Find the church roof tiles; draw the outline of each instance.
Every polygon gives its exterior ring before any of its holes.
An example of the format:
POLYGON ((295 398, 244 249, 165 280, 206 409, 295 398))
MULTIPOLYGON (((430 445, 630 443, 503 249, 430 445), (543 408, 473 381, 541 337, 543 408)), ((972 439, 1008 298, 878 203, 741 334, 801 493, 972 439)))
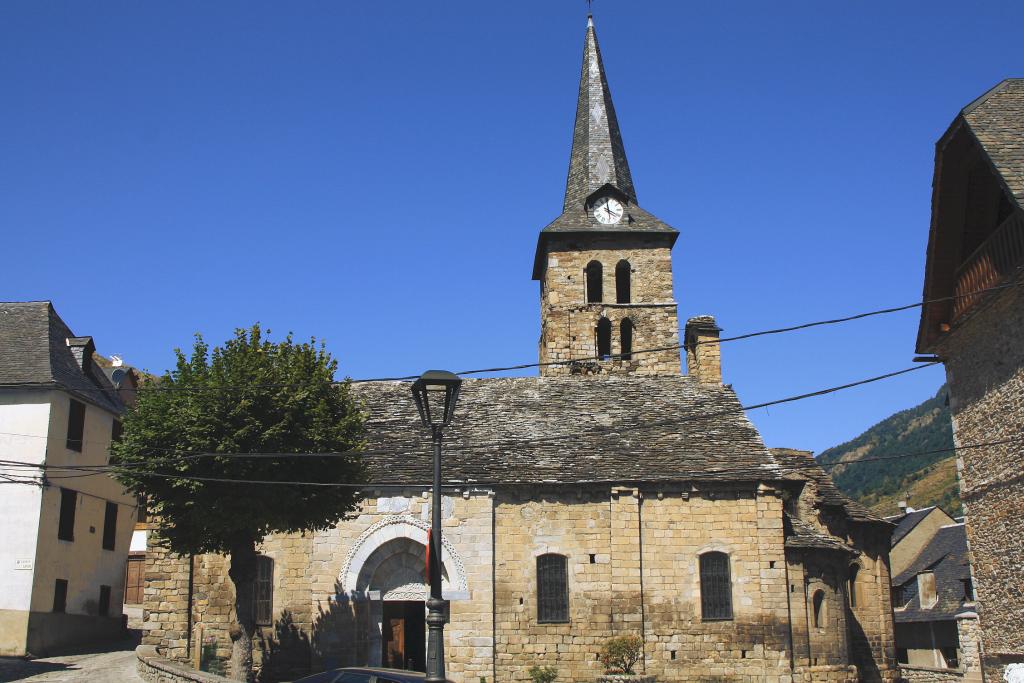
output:
MULTIPOLYGON (((791 478, 778 464, 746 417, 732 388, 700 383, 688 376, 555 376, 465 380, 453 424, 446 433, 444 451, 444 478, 450 483, 521 484, 606 482, 775 480, 791 478)), ((365 403, 368 419, 368 450, 386 449, 386 455, 366 455, 372 481, 381 483, 421 484, 431 479, 430 441, 417 416, 408 383, 382 382, 353 385, 354 393, 365 403)))

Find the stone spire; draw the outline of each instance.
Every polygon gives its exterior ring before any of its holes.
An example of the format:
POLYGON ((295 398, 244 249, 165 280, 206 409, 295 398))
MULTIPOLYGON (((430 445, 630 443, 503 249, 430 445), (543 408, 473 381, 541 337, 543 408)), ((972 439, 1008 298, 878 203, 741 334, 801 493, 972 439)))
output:
POLYGON ((588 18, 572 149, 564 203, 564 211, 581 206, 588 196, 606 184, 611 184, 636 204, 636 196, 600 52, 592 17, 588 18))

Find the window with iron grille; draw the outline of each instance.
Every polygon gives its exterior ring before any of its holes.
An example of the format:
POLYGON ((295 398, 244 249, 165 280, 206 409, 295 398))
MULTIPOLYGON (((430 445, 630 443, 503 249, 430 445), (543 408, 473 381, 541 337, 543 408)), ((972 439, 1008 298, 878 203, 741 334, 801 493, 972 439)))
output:
POLYGON ((720 552, 709 552, 700 556, 700 574, 702 617, 703 621, 722 620, 729 620, 733 619, 731 599, 731 579, 729 558, 727 554, 720 552))
POLYGON ((567 623, 569 619, 569 603, 567 573, 567 558, 561 555, 553 554, 545 554, 537 558, 538 623, 567 623))
POLYGON ((273 582, 274 562, 272 558, 260 555, 257 559, 257 571, 254 586, 254 598, 253 602, 255 621, 257 625, 264 626, 272 625, 273 617, 273 582))

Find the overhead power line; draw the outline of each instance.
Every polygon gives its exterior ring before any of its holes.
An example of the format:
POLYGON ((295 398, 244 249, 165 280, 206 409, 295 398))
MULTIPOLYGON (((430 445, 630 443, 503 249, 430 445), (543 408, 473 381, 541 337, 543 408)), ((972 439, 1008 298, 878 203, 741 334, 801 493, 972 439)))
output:
MULTIPOLYGON (((587 433, 602 432, 641 432, 650 428, 670 426, 734 414, 738 411, 746 411, 778 405, 830 394, 918 371, 937 363, 928 363, 836 386, 765 402, 731 408, 709 413, 679 416, 668 420, 646 422, 633 426, 612 425, 586 425, 587 433)), ((579 438, 579 432, 561 434, 527 439, 507 439, 476 444, 462 444, 454 443, 447 449, 451 452, 458 452, 512 448, 579 438)), ((247 459, 251 458, 284 459, 303 457, 350 457, 354 455, 366 455, 361 451, 347 451, 339 453, 186 453, 183 459, 214 458, 232 458, 247 459)), ((66 469, 71 467, 75 471, 93 471, 100 473, 123 471, 134 474, 139 471, 120 464, 98 464, 92 465, 59 466, 66 469)), ((126 464, 156 466, 161 464, 161 458, 133 459, 126 464)), ((0 467, 6 466, 35 465, 0 460, 0 467)), ((375 449, 372 453, 394 454, 394 449, 375 449)), ((178 460, 164 457, 163 461, 173 464, 178 460)))
MULTIPOLYGON (((698 344, 718 344, 844 323, 918 308, 933 304, 950 302, 958 299, 976 296, 1013 287, 1024 285, 1024 279, 957 295, 938 298, 897 306, 868 311, 841 317, 814 321, 795 325, 752 332, 729 337, 699 341, 698 344)), ((685 349, 685 343, 632 351, 628 354, 614 354, 555 361, 528 363, 465 370, 454 373, 463 376, 537 368, 570 365, 591 362, 620 359, 627 355, 631 356, 685 349)), ((305 386, 301 384, 271 384, 220 385, 208 387, 155 385, 136 388, 124 387, 124 391, 144 392, 153 391, 226 391, 257 388, 283 388, 305 386)), ((419 375, 401 375, 385 377, 351 379, 335 382, 336 385, 397 381, 410 381, 418 379, 419 375)), ((100 393, 107 394, 99 389, 95 389, 100 393)))

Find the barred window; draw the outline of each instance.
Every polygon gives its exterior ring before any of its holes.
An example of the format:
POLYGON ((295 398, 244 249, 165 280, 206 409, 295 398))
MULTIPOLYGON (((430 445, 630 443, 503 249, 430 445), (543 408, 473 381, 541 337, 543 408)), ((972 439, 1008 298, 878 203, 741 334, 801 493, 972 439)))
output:
POLYGON ((721 620, 729 620, 733 619, 731 599, 731 578, 729 558, 727 554, 720 552, 709 552, 700 556, 700 574, 702 617, 704 621, 721 620))
POLYGON ((253 605, 256 624, 262 626, 272 625, 273 617, 273 584, 274 562, 272 558, 260 555, 257 559, 257 572, 254 584, 254 596, 253 605))
POLYGON ((858 593, 857 580, 860 568, 858 565, 854 564, 850 566, 848 582, 848 595, 849 603, 851 608, 856 608, 858 604, 858 593))
POLYGON ((567 571, 567 558, 561 555, 553 554, 547 554, 537 557, 538 623, 565 623, 569 621, 569 605, 567 571))

